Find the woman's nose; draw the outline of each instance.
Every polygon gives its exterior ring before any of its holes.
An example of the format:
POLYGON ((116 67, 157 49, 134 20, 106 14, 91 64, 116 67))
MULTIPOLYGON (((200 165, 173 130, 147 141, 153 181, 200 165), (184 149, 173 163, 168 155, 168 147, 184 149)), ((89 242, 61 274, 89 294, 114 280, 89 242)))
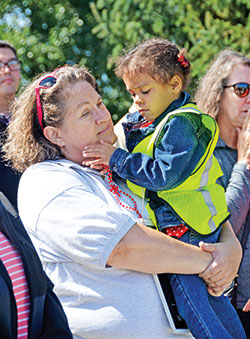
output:
POLYGON ((96 123, 98 124, 106 121, 109 120, 110 116, 110 113, 106 107, 105 106, 101 108, 98 108, 97 112, 96 113, 96 123))

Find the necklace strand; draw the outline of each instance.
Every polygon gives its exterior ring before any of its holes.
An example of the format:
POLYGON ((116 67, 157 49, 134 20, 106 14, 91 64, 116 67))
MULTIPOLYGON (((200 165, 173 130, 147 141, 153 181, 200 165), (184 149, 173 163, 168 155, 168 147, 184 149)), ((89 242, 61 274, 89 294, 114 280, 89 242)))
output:
POLYGON ((133 197, 127 193, 119 189, 119 188, 114 182, 112 176, 112 172, 109 167, 106 168, 107 172, 108 179, 109 185, 109 189, 111 193, 113 193, 115 199, 118 204, 124 208, 135 211, 139 217, 141 219, 142 219, 142 215, 140 213, 137 208, 137 204, 133 197), (132 202, 134 206, 135 207, 132 207, 121 202, 119 198, 120 196, 121 198, 121 194, 122 194, 129 198, 132 202))

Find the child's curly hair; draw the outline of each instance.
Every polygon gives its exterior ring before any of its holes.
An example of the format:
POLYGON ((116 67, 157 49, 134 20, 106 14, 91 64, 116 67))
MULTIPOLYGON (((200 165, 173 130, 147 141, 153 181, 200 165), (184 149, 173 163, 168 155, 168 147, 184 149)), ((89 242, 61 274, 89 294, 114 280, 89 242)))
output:
POLYGON ((180 76, 183 83, 183 87, 187 86, 189 74, 190 74, 190 64, 184 55, 184 49, 180 50, 175 43, 173 43, 166 39, 156 38, 152 38, 139 43, 133 48, 128 50, 124 50, 123 54, 117 59, 115 73, 119 78, 123 78, 127 76, 131 77, 143 73, 150 75, 155 81, 165 84, 176 74, 180 76), (180 59, 183 54, 185 62, 183 62, 183 56, 181 61, 180 59))

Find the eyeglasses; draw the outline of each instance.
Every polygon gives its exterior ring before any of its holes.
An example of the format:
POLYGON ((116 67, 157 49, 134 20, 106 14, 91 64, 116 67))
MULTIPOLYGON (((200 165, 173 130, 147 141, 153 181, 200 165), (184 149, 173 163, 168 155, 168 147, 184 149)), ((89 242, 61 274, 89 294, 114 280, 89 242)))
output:
POLYGON ((234 84, 233 85, 225 86, 224 87, 224 88, 228 88, 233 87, 234 89, 235 94, 239 97, 241 98, 246 97, 249 93, 250 88, 250 84, 249 83, 242 82, 234 84))
POLYGON ((57 77, 56 79, 55 75, 50 75, 45 77, 41 80, 36 88, 36 101, 37 113, 39 124, 42 130, 44 129, 43 124, 43 112, 41 104, 40 91, 40 89, 46 89, 51 88, 57 81, 57 77))
POLYGON ((7 67, 8 65, 9 70, 14 71, 16 71, 20 69, 21 61, 20 61, 16 59, 12 60, 11 60, 5 63, 4 62, 0 62, 0 72, 1 74, 4 70, 6 65, 7 67))

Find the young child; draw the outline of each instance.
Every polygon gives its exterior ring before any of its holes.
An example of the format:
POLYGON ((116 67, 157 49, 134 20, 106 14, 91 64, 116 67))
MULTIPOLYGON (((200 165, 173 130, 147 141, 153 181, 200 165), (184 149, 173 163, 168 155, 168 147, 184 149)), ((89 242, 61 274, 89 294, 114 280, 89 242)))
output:
MULTIPOLYGON (((141 43, 118 59, 116 74, 123 79, 127 89, 133 98, 133 104, 137 111, 133 113, 128 113, 122 122, 127 150, 110 145, 103 142, 99 145, 84 147, 83 156, 87 158, 82 164, 96 168, 102 164, 109 166, 112 171, 127 181, 129 188, 140 196, 147 199, 149 213, 157 228, 168 235, 198 246, 200 241, 209 242, 217 242, 222 224, 229 218, 223 188, 216 184, 216 179, 223 174, 213 154, 219 132, 216 122, 209 116, 201 113, 195 104, 190 103, 190 95, 182 90, 187 82, 190 71, 190 64, 183 54, 174 43, 164 39, 154 38, 141 43)), ((192 334, 198 338, 245 338, 244 332, 236 313, 228 298, 224 296, 213 296, 207 292, 205 282, 196 275, 170 274, 170 281, 180 314, 185 320, 192 334)))

